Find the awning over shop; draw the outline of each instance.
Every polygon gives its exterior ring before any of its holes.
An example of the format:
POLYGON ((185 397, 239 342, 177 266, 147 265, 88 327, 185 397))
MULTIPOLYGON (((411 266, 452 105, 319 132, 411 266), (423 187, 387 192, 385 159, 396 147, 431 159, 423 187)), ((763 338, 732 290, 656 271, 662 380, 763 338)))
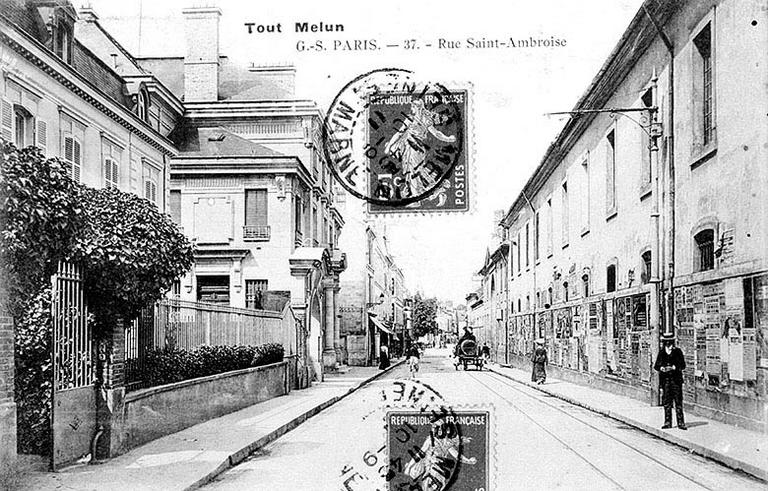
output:
POLYGON ((394 332, 388 328, 373 315, 369 314, 369 318, 372 323, 380 330, 388 334, 393 335, 394 335, 394 332))

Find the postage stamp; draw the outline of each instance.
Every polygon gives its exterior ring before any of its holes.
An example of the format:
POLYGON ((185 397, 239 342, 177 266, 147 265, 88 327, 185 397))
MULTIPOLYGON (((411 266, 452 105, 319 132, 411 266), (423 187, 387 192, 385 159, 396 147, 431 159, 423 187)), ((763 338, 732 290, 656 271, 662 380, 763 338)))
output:
POLYGON ((387 414, 388 444, 388 456, 390 464, 389 490, 409 489, 452 489, 489 490, 490 442, 490 414, 486 411, 455 410, 438 418, 416 411, 392 411, 387 414))
POLYGON ((347 84, 336 96, 327 113, 322 130, 323 150, 331 171, 341 185, 352 195, 368 202, 370 213, 396 213, 433 210, 442 211, 465 211, 469 208, 466 133, 468 91, 464 90, 450 90, 439 83, 420 80, 409 70, 388 68, 373 71, 358 77, 347 84))

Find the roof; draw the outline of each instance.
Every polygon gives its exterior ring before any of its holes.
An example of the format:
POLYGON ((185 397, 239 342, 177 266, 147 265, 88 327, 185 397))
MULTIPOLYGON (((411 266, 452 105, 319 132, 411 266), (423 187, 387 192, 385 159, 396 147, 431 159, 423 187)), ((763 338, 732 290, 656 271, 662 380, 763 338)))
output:
POLYGON ((172 134, 172 138, 177 144, 180 150, 179 157, 218 157, 222 156, 233 157, 255 156, 260 157, 282 157, 286 155, 250 141, 235 134, 221 127, 203 128, 192 126, 181 126, 172 134))
POLYGON ((509 250, 509 244, 505 242, 499 245, 494 251, 493 253, 489 253, 487 249, 486 253, 486 257, 484 265, 478 273, 479 274, 484 276, 490 271, 491 267, 501 260, 505 259, 507 254, 509 250))
MULTIPOLYGON (((2 1, 2 10, 0 16, 4 17, 20 30, 37 41, 43 46, 50 50, 51 36, 46 27, 46 20, 41 16, 44 12, 47 16, 52 8, 61 8, 69 15, 76 19, 76 14, 70 3, 65 0, 57 0, 48 2, 20 1, 6 1, 2 1)), ((123 80, 101 59, 78 39, 74 38, 72 45, 72 60, 71 67, 78 73, 86 77, 91 84, 96 87, 108 97, 124 107, 130 107, 129 102, 125 96, 123 80)))
POLYGON ((139 66, 133 56, 113 37, 98 23, 98 18, 89 8, 81 11, 80 17, 75 24, 75 37, 103 61, 109 62, 115 71, 122 75, 143 75, 147 72, 139 66))
MULTIPOLYGON (((610 99, 616 88, 633 68, 637 62, 658 35, 654 22, 662 28, 679 7, 685 3, 678 0, 645 0, 625 31, 617 44, 574 107, 574 111, 585 109, 601 109, 610 99), (653 17, 653 21, 649 19, 649 15, 653 17)), ((514 215, 526 205, 527 199, 537 192, 595 118, 595 114, 573 115, 548 148, 542 160, 504 217, 503 222, 506 226, 510 226, 514 215)))
MULTIPOLYGON (((292 66, 263 67, 244 67, 230 61, 228 57, 222 55, 220 59, 218 101, 290 100, 295 98, 293 78, 294 70, 292 66)), ((166 85, 177 97, 182 98, 184 94, 184 57, 146 57, 136 59, 139 66, 152 73, 166 85)))

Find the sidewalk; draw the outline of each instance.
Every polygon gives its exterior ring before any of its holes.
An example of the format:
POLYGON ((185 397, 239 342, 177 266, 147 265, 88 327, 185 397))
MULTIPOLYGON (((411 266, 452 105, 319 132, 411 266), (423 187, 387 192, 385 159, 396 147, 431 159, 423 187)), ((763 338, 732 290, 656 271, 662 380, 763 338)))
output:
POLYGON ((615 419, 734 469, 738 469, 763 480, 768 480, 768 435, 744 429, 695 415, 686 414, 687 431, 676 429, 662 430, 663 412, 662 407, 652 407, 641 401, 608 392, 550 378, 542 386, 530 382, 530 371, 496 365, 487 365, 489 370, 510 379, 576 405, 615 419))
POLYGON ((229 468, 245 460, 252 452, 278 438, 316 414, 368 383, 400 365, 402 360, 383 372, 374 367, 351 367, 340 373, 327 375, 325 381, 303 390, 294 390, 290 394, 272 399, 163 437, 101 464, 75 466, 56 473, 36 473, 26 476, 27 489, 42 490, 112 490, 116 489, 147 490, 179 490, 194 489, 208 482, 229 468))

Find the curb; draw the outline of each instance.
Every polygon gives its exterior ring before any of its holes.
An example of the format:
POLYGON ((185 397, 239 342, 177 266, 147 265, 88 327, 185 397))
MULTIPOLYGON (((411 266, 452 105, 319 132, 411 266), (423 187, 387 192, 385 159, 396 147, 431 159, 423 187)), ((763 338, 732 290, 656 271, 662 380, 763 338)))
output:
POLYGON ((394 363, 389 367, 351 387, 344 393, 327 400, 312 408, 290 421, 242 448, 229 455, 223 462, 212 471, 192 484, 184 488, 185 491, 197 490, 212 481, 221 474, 247 459, 251 454, 294 429, 312 417, 350 395, 362 387, 383 376, 404 363, 405 359, 394 363))
MULTIPOLYGON (((768 481, 768 471, 748 463, 740 461, 722 453, 684 439, 655 427, 632 419, 616 412, 598 407, 549 390, 543 386, 520 380, 503 373, 489 366, 488 370, 517 383, 537 390, 572 404, 621 422, 701 456, 718 462, 730 468, 744 472, 763 481, 768 481)), ((508 366, 512 369, 517 367, 508 366)))

